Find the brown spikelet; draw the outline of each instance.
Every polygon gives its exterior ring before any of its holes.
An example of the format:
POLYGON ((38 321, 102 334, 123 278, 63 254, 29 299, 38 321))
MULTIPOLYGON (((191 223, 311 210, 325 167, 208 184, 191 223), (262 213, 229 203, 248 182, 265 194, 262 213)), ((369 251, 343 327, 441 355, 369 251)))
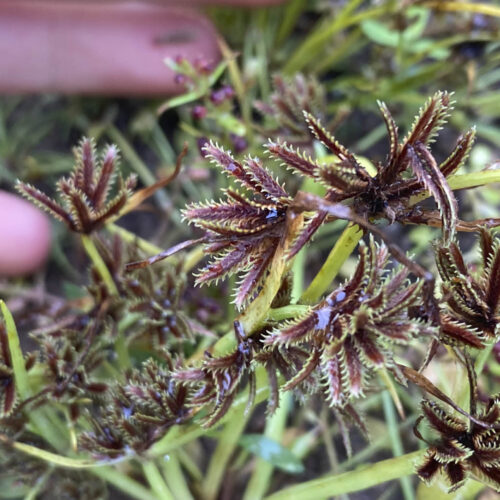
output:
POLYGON ((465 263, 458 244, 454 242, 436 247, 436 262, 442 281, 442 288, 445 306, 442 317, 442 332, 444 340, 454 344, 463 345, 482 349, 485 344, 498 336, 500 320, 500 238, 494 238, 492 232, 482 227, 480 231, 480 239, 482 254, 482 265, 479 272, 473 272, 465 263))
POLYGON ((199 272, 197 279, 198 284, 214 282, 237 272, 241 277, 235 293, 235 303, 238 308, 242 308, 254 297, 267 275, 276 252, 284 238, 290 238, 294 240, 292 255, 298 252, 308 241, 324 219, 312 221, 312 228, 307 223, 300 228, 297 233, 289 236, 287 218, 292 209, 293 199, 273 177, 257 158, 249 157, 240 162, 217 145, 211 143, 205 147, 206 156, 241 185, 247 192, 241 192, 231 189, 225 190, 226 199, 218 202, 212 201, 188 205, 183 212, 184 218, 190 223, 205 231, 206 253, 213 258, 199 272))
POLYGON ((21 194, 58 219, 64 222, 73 231, 87 234, 100 227, 107 220, 119 214, 126 204, 131 195, 136 181, 133 175, 124 180, 119 176, 115 195, 109 199, 109 194, 115 182, 118 153, 117 147, 111 145, 107 147, 99 161, 97 157, 93 140, 84 138, 75 152, 75 166, 70 176, 59 180, 57 186, 62 201, 58 202, 31 186, 19 181, 15 187, 21 194))
MULTIPOLYGON (((422 415, 416 423, 415 433, 420 439, 425 440, 418 429, 420 421, 425 420, 429 425, 434 435, 427 451, 423 458, 416 466, 416 471, 420 478, 429 485, 433 482, 439 471, 443 474, 449 486, 449 492, 453 492, 460 488, 469 477, 481 482, 491 487, 500 492, 500 432, 498 426, 500 422, 500 401, 498 396, 494 396, 485 403, 481 403, 478 408, 478 403, 475 399, 471 404, 472 418, 481 422, 482 426, 450 413, 437 403, 426 399, 421 402, 422 415)), ((477 397, 472 390, 473 398, 477 397)))
POLYGON ((418 304, 423 282, 409 283, 407 279, 408 271, 400 267, 387 276, 385 271, 388 255, 387 248, 383 245, 378 248, 372 239, 369 248, 362 244, 358 265, 352 279, 334 291, 302 317, 274 330, 264 341, 269 347, 281 347, 297 346, 310 353, 300 369, 284 386, 285 390, 295 388, 313 376, 317 378, 330 404, 335 407, 343 407, 353 398, 361 396, 367 388, 368 382, 376 370, 383 368, 393 371, 400 380, 401 378, 393 360, 394 345, 406 345, 418 333, 424 334, 430 332, 429 326, 408 316, 407 309, 418 304))

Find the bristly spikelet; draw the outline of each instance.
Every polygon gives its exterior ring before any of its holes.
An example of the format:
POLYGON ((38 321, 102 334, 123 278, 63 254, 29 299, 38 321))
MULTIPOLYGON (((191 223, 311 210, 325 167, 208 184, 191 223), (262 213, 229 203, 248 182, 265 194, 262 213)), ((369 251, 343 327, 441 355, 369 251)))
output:
POLYGON ((210 410, 203 423, 203 427, 210 427, 216 424, 226 414, 243 383, 249 381, 249 396, 247 408, 252 407, 255 395, 256 381, 251 364, 253 356, 253 340, 246 337, 240 323, 237 320, 234 324, 234 328, 237 345, 235 350, 223 356, 215 357, 207 353, 200 367, 181 368, 173 372, 173 379, 181 385, 189 388, 193 395, 189 402, 193 407, 208 406, 210 410))
POLYGON ((16 188, 24 196, 56 218, 64 222, 73 231, 87 234, 100 227, 106 220, 115 216, 124 208, 136 183, 136 177, 133 175, 124 180, 119 174, 116 194, 109 200, 109 195, 117 176, 116 170, 118 159, 118 151, 115 145, 111 145, 106 148, 100 160, 97 159, 94 141, 85 137, 75 151, 75 163, 73 171, 69 177, 61 178, 57 183, 57 188, 61 201, 58 202, 32 186, 18 181, 16 188))
POLYGON ((408 271, 401 267, 390 273, 386 272, 388 253, 385 245, 377 246, 372 239, 368 248, 363 244, 360 249, 360 258, 354 275, 348 282, 334 291, 302 317, 274 330, 264 341, 270 347, 286 347, 295 346, 303 348, 310 353, 300 370, 282 387, 286 390, 296 387, 311 377, 316 377, 330 405, 343 408, 353 398, 362 396, 370 379, 376 370, 384 368, 392 371, 399 380, 404 382, 393 358, 395 345, 406 345, 418 334, 430 333, 431 329, 425 324, 408 316, 408 308, 420 303, 420 294, 423 283, 419 281, 411 284, 408 280, 408 271))
POLYGON ((354 154, 336 140, 316 117, 306 112, 305 118, 311 132, 337 160, 326 164, 317 163, 307 155, 283 142, 270 141, 267 146, 269 154, 287 166, 315 179, 327 187, 327 200, 331 202, 340 202, 346 200, 353 200, 353 208, 356 213, 365 217, 385 218, 392 222, 397 221, 406 222, 411 215, 409 198, 427 191, 434 197, 441 212, 442 223, 444 228, 445 240, 449 241, 453 238, 457 217, 456 201, 446 181, 465 161, 470 151, 475 135, 473 129, 460 137, 453 151, 445 161, 438 165, 429 149, 446 120, 452 108, 449 94, 445 92, 436 92, 421 109, 405 139, 398 142, 398 129, 386 105, 379 102, 379 106, 386 125, 389 139, 389 152, 385 161, 376 163, 375 168, 376 172, 373 176, 359 163, 354 154))
MULTIPOLYGON (((498 396, 494 396, 485 404, 481 404, 481 409, 472 411, 472 416, 477 418, 483 422, 484 426, 449 413, 435 402, 424 399, 421 404, 423 414, 417 423, 423 419, 427 421, 436 437, 429 443, 429 447, 422 460, 417 464, 416 471, 419 477, 428 484, 432 483, 440 472, 444 475, 449 486, 449 493, 462 487, 469 476, 485 484, 500 492, 500 433, 497 427, 500 422, 500 401, 498 396)), ((416 427, 416 434, 420 439, 425 440, 416 427)), ((476 401, 472 402, 472 409, 476 408, 476 401)))
POLYGON ((462 254, 458 245, 454 242, 436 247, 436 260, 439 273, 442 280, 442 289, 445 307, 442 316, 442 337, 445 342, 482 349, 490 341, 498 338, 500 327, 500 238, 494 238, 492 231, 482 228, 480 232, 480 240, 482 263, 480 270, 475 272, 465 264, 462 254))
POLYGON ((13 410, 17 400, 16 393, 14 375, 8 343, 8 339, 6 330, 3 324, 0 321, 0 419, 2 419, 9 416, 13 410))
POLYGON ((88 450, 97 458, 116 458, 132 452, 140 454, 149 448, 173 426, 183 424, 191 415, 191 411, 186 405, 189 394, 187 389, 173 380, 171 375, 174 365, 169 355, 164 351, 164 365, 152 359, 145 362, 140 370, 134 370, 128 374, 126 383, 122 385, 118 384, 108 393, 106 403, 99 406, 99 413, 91 420, 92 428, 81 435, 79 441, 82 448, 88 450))
POLYGON ((183 211, 183 217, 190 223, 206 231, 206 253, 213 257, 198 273, 196 283, 200 284, 214 282, 232 274, 239 273, 241 277, 236 289, 235 304, 241 310, 256 294, 268 274, 277 250, 284 239, 289 238, 296 242, 292 249, 295 254, 309 241, 310 224, 303 225, 293 234, 288 234, 289 228, 287 217, 292 207, 293 199, 273 177, 257 158, 247 156, 241 163, 216 144, 211 143, 205 147, 206 156, 245 189, 245 193, 230 189, 224 191, 226 199, 218 202, 212 201, 190 204, 183 211))

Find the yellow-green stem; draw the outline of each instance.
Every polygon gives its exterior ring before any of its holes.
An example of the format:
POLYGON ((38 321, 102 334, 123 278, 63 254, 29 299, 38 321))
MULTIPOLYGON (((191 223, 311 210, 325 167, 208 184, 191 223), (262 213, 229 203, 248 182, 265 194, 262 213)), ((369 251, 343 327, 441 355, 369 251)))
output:
MULTIPOLYGON (((396 414, 391 395, 388 391, 384 391, 382 394, 383 405, 387 428, 390 437, 392 450, 394 457, 402 456, 404 452, 399 432, 396 414)), ((399 479, 405 500, 415 500, 415 494, 411 482, 408 477, 404 476, 399 479)))
POLYGON ((0 308, 5 322, 7 334, 8 344, 17 392, 22 400, 27 399, 31 394, 25 363, 16 326, 12 316, 4 301, 0 299, 0 308))
POLYGON ((307 313, 311 308, 311 306, 305 305, 295 304, 284 306, 279 308, 273 309, 269 309, 267 317, 267 321, 281 321, 287 319, 294 319, 299 317, 307 313))
POLYGON ((266 497, 266 500, 320 500, 339 495, 363 490, 379 484, 413 474, 415 465, 415 461, 422 457, 426 450, 420 450, 415 452, 398 457, 378 462, 374 464, 338 475, 331 475, 318 479, 304 482, 300 484, 286 488, 266 497))
MULTIPOLYGON (((274 468, 270 462, 260 458, 258 458, 244 494, 243 500, 260 500, 266 493, 270 485, 272 472, 274 468)), ((267 420, 264 435, 278 442, 281 442, 285 427, 292 396, 290 392, 280 394, 280 405, 274 414, 267 420)))
MULTIPOLYGON (((29 398, 32 394, 28 376, 16 326, 12 316, 4 301, 0 299, 0 308, 6 325, 8 344, 14 375, 14 379, 19 398, 22 400, 29 398)), ((66 444, 65 436, 56 430, 48 417, 51 409, 42 407, 33 409, 29 413, 29 418, 34 431, 42 436, 53 446, 60 451, 66 448, 66 444)))
POLYGON ((119 293, 115 283, 104 261, 98 251, 90 235, 82 234, 81 237, 82 243, 87 254, 96 268, 99 274, 103 280, 107 287, 109 291, 112 295, 118 295, 119 293))
POLYGON ((308 304, 312 304, 317 302, 321 296, 328 288, 338 273, 345 260, 349 257, 363 235, 363 231, 355 224, 350 223, 345 229, 340 237, 335 244, 323 265, 301 297, 300 301, 308 304))
POLYGON ((144 474, 148 482, 156 496, 158 500, 175 500, 174 496, 168 487, 164 479, 154 461, 147 461, 142 464, 144 474))
POLYGON ((156 245, 155 245, 131 232, 124 228, 113 223, 109 223, 106 225, 106 229, 113 234, 117 235, 126 242, 130 244, 137 244, 138 247, 145 252, 151 255, 158 254, 164 250, 156 245))
POLYGON ((229 460, 238 444, 238 440, 245 428, 248 417, 245 413, 245 406, 236 410, 226 424, 218 439, 217 446, 211 458, 203 484, 204 498, 207 500, 215 500, 218 495, 224 474, 228 465, 229 460))
POLYGON ((113 467, 101 467, 103 468, 93 469, 90 472, 94 475, 99 477, 127 495, 139 500, 159 500, 159 498, 144 486, 131 478, 126 473, 121 473, 113 467))
POLYGON ((80 459, 71 458, 53 453, 48 451, 25 443, 7 440, 3 437, 1 440, 13 448, 21 452, 49 463, 60 467, 74 469, 80 469, 100 467, 109 465, 110 461, 100 462, 92 460, 80 459))
POLYGON ((188 486, 176 452, 174 452, 164 458, 162 467, 167 484, 170 490, 173 494, 176 500, 194 500, 194 499, 188 486))

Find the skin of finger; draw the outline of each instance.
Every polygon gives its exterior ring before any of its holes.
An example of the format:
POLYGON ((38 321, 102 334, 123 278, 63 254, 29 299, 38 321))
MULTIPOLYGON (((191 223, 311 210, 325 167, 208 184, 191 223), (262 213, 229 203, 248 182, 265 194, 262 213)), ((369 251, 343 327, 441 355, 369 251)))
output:
POLYGON ((191 60, 199 59, 216 62, 219 56, 215 30, 212 24, 198 12, 188 8, 136 2, 78 2, 7 0, 0 3, 0 89, 0 93, 30 93, 53 92, 88 94, 129 95, 173 94, 183 92, 184 87, 175 83, 173 71, 165 65, 164 59, 181 55, 191 60))
MULTIPOLYGON (((188 0, 188 3, 200 5, 217 5, 240 6, 250 7, 267 6, 281 4, 286 2, 288 0, 188 0)), ((175 3, 178 0, 167 0, 167 2, 175 3)), ((161 0, 153 0, 156 1, 163 1, 161 0)))
POLYGON ((0 276, 18 276, 32 273, 41 267, 49 255, 51 242, 51 228, 47 217, 42 212, 25 200, 16 195, 0 190, 0 236, 0 276))
MULTIPOLYGON (((282 4, 291 0, 183 0, 186 5, 236 6, 251 7, 268 6, 282 4)), ((179 0, 143 0, 143 3, 161 5, 179 5, 179 0)), ((81 3, 94 3, 123 4, 128 0, 81 0, 81 3)), ((52 0, 52 2, 67 3, 69 0, 52 0)), ((25 0, 17 0, 21 2, 25 0)), ((43 2, 45 0, 39 0, 43 2)))

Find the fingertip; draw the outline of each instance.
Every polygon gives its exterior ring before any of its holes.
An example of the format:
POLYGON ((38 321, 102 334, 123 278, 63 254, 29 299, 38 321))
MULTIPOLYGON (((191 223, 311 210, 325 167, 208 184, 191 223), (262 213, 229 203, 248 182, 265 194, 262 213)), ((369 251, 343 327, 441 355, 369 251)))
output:
POLYGON ((0 276, 9 277, 27 275, 39 269, 46 261, 50 252, 51 240, 51 227, 47 216, 28 202, 20 197, 4 191, 0 191, 0 244, 0 276))
POLYGON ((182 56, 190 60, 201 59, 216 63, 220 57, 215 29, 210 21, 195 10, 178 6, 132 2, 70 2, 22 0, 0 2, 0 52, 4 55, 0 60, 0 92, 21 93, 59 92, 73 94, 130 95, 163 95, 184 92, 184 86, 176 84, 174 71, 165 65, 164 59, 182 56))

